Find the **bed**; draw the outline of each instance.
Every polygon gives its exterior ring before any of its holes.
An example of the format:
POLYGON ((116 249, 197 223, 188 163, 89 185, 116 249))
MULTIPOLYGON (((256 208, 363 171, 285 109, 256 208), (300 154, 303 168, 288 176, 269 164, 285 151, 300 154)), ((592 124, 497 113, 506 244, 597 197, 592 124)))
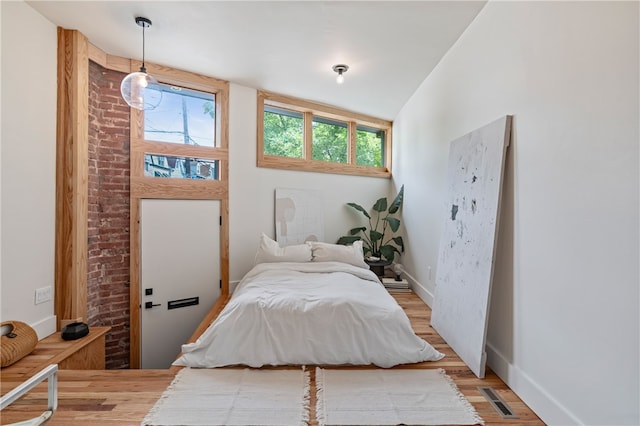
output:
MULTIPOLYGON (((309 248, 290 246, 285 249, 270 247, 271 252, 259 251, 256 257, 257 263, 242 279, 229 301, 216 319, 195 342, 183 345, 181 355, 173 365, 203 368, 243 365, 254 367, 286 365, 373 365, 386 368, 401 364, 440 360, 444 355, 415 334, 404 312, 362 260, 362 248, 338 246, 322 243, 305 244, 309 248)), ((263 237, 261 247, 274 243, 263 237)))

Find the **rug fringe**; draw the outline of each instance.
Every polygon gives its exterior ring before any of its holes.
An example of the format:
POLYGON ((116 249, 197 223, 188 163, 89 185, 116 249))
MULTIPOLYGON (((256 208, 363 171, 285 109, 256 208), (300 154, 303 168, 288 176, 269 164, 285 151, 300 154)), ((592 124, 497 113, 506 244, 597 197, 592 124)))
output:
POLYGON ((152 420, 160 409, 163 400, 166 400, 169 396, 169 391, 173 389, 176 384, 180 381, 182 376, 187 369, 190 369, 190 367, 184 367, 178 372, 172 381, 162 394, 158 400, 144 418, 141 423, 141 426, 147 426, 151 425, 152 420))
POLYGON ((304 384, 303 399, 303 410, 301 418, 301 426, 308 426, 310 419, 310 384, 311 380, 310 376, 310 372, 306 370, 306 366, 302 366, 304 384))
POLYGON ((325 413, 324 394, 324 377, 322 374, 323 370, 316 366, 316 374, 315 378, 316 390, 316 419, 319 426, 325 426, 326 417, 325 413))
POLYGON ((485 425, 484 421, 478 414, 476 410, 473 406, 459 389, 451 377, 447 375, 445 370, 441 368, 436 369, 439 373, 449 385, 456 394, 460 401, 464 406, 467 411, 473 418, 476 423, 481 425, 485 425))

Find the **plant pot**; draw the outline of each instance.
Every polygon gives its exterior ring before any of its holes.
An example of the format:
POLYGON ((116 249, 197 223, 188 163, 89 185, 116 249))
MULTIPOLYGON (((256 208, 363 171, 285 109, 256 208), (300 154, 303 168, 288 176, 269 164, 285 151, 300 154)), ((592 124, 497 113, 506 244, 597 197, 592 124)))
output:
POLYGON ((392 263, 392 261, 387 260, 383 259, 375 261, 372 261, 365 259, 365 263, 367 263, 372 271, 379 277, 382 277, 384 274, 384 268, 392 263))

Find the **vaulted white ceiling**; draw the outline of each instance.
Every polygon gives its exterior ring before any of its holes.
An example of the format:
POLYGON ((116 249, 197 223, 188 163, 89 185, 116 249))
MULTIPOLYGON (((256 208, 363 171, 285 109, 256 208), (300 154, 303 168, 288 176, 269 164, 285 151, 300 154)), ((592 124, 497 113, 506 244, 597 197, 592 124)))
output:
POLYGON ((110 54, 137 59, 142 57, 142 28, 134 23, 135 16, 144 16, 153 21, 152 27, 145 30, 146 44, 146 61, 216 77, 247 86, 334 105, 354 111, 393 120, 401 108, 484 6, 486 1, 173 1, 27 1, 31 6, 57 26, 81 31, 95 45, 110 54), (332 65, 343 63, 349 66, 344 85, 337 85, 332 65))

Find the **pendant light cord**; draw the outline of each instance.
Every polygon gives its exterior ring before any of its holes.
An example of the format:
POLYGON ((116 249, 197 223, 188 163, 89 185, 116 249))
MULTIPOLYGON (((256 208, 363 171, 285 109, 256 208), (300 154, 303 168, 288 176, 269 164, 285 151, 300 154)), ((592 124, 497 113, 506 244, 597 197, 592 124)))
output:
POLYGON ((142 39, 143 43, 142 50, 142 65, 140 69, 140 71, 146 73, 145 60, 145 29, 146 25, 147 24, 143 23, 142 28, 142 39))

